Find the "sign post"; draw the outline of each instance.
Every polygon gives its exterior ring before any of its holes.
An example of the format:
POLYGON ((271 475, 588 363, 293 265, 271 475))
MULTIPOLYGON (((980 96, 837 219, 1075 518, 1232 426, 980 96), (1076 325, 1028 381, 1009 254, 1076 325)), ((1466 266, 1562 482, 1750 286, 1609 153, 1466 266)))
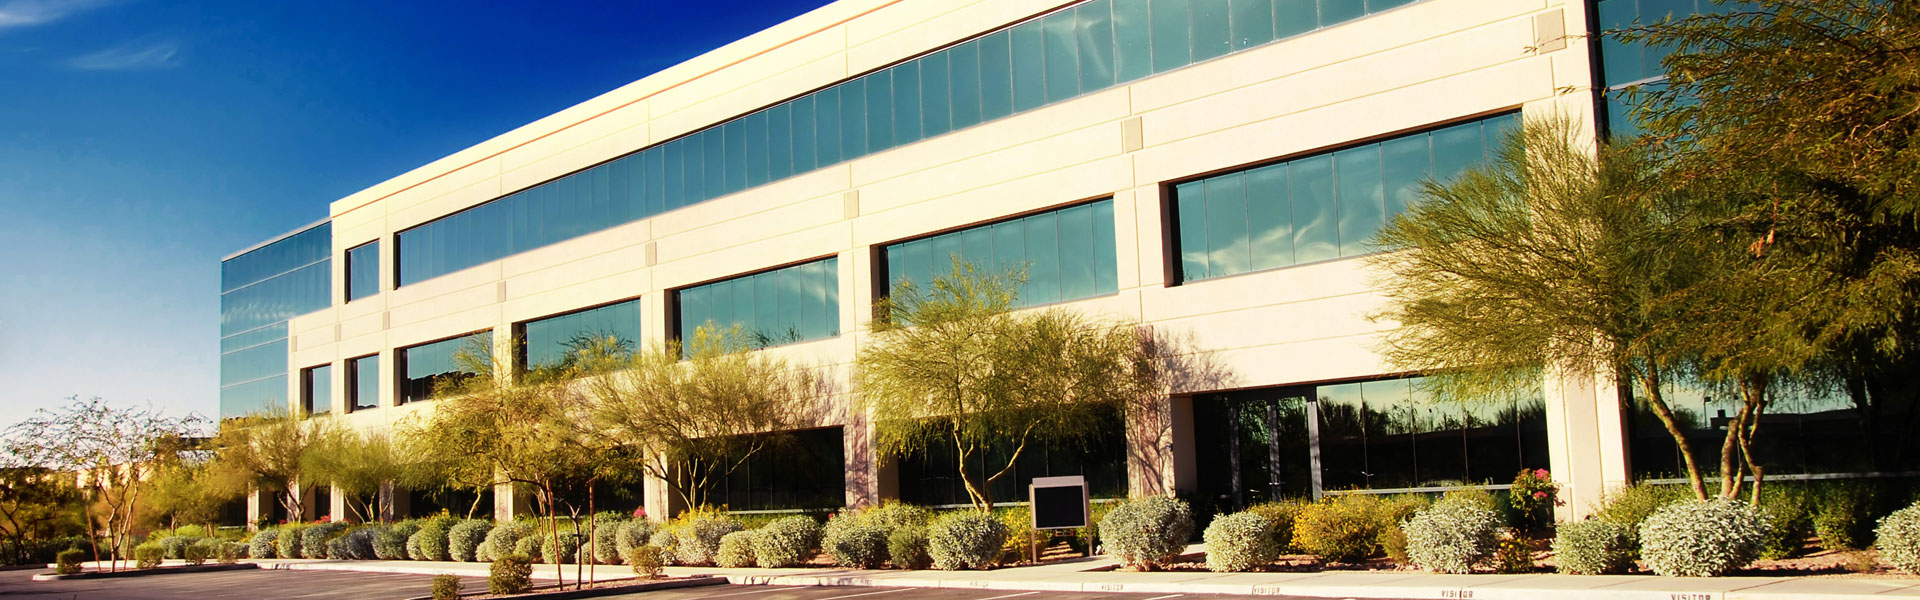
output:
MULTIPOLYGON (((1090 527, 1090 496, 1084 477, 1080 476, 1035 477, 1029 485, 1029 500, 1032 530, 1072 529, 1090 527)), ((1038 552, 1031 532, 1028 545, 1033 562, 1038 563, 1038 552)), ((1092 547, 1086 551, 1091 555, 1092 547)))

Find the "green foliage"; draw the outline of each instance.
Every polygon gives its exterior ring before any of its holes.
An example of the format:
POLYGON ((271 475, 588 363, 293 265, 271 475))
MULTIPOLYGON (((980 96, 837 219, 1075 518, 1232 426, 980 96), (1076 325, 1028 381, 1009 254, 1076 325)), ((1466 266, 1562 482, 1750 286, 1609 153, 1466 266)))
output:
POLYGON ((1364 495, 1348 494, 1328 498, 1306 506, 1296 516, 1294 527, 1294 544, 1300 551, 1318 556, 1327 561, 1348 563, 1359 562, 1374 555, 1379 550, 1379 540, 1385 526, 1379 516, 1380 500, 1364 495))
POLYGON ((1517 532, 1510 532, 1513 534, 1500 539, 1492 556, 1491 563, 1496 573, 1510 574, 1532 573, 1535 569, 1533 545, 1531 540, 1517 532))
POLYGON ((257 532, 249 542, 249 557, 256 559, 270 559, 278 557, 278 547, 276 543, 280 532, 275 529, 264 529, 257 532))
POLYGON ((492 522, 487 520, 472 519, 460 521, 449 529, 447 547, 451 560, 463 562, 473 562, 478 560, 477 547, 486 540, 494 526, 492 522))
POLYGON ((900 526, 892 530, 887 539, 887 548, 889 560, 895 569, 925 569, 933 563, 929 550, 929 532, 926 526, 909 524, 900 526))
POLYGON ((457 600, 460 596, 462 589, 462 581, 459 576, 450 574, 441 574, 433 576, 431 598, 435 600, 457 600))
MULTIPOLYGON (((945 570, 984 569, 991 565, 1000 555, 1008 534, 1004 521, 988 513, 970 510, 963 510, 948 513, 934 520, 928 531, 928 553, 935 567, 945 570)), ((883 551, 888 540, 884 530, 877 527, 883 551)))
POLYGON ((1553 482, 1550 472, 1545 469, 1523 469, 1516 476, 1508 493, 1508 500, 1521 526, 1533 530, 1542 530, 1554 522, 1553 510, 1557 503, 1558 485, 1553 482))
POLYGON ((1556 529, 1556 536, 1552 544, 1557 569, 1562 573, 1588 575, 1625 573, 1633 568, 1634 564, 1636 538, 1632 526, 1605 520, 1592 519, 1561 524, 1556 529))
POLYGON ((216 552, 216 559, 219 564, 235 564, 242 558, 247 557, 249 552, 249 544, 241 542, 220 542, 216 552))
POLYGON ((292 559, 306 557, 303 552, 304 545, 303 534, 305 526, 295 523, 279 527, 276 542, 277 554, 282 558, 292 559))
POLYGON ((1627 526, 1637 532, 1643 522, 1664 507, 1686 499, 1686 490, 1680 487, 1638 483, 1606 493, 1600 507, 1593 516, 1598 519, 1627 526))
POLYGON ((215 549, 211 544, 219 543, 203 539, 197 539, 182 549, 182 559, 189 565, 203 565, 208 559, 212 558, 215 549))
POLYGON ((1809 509, 1806 493, 1796 489, 1774 486, 1772 494, 1764 494, 1760 507, 1769 529, 1760 557, 1764 559, 1778 559, 1787 558, 1799 552, 1813 532, 1813 517, 1809 509))
POLYGON ((776 520, 757 530, 753 540, 755 557, 761 566, 774 568, 795 566, 806 562, 821 543, 822 528, 813 518, 806 516, 790 516, 776 520))
POLYGON ((654 531, 647 546, 660 549, 663 553, 662 558, 665 564, 673 564, 681 543, 681 534, 673 527, 662 527, 654 531))
POLYGON ((1125 565, 1142 570, 1151 570, 1167 564, 1181 553, 1194 529, 1193 517, 1187 503, 1178 499, 1162 496, 1149 496, 1129 500, 1109 511, 1101 523, 1101 534, 1108 551, 1125 565))
POLYGON ((1869 546, 1874 522, 1869 514, 1875 499, 1875 490, 1869 485, 1838 485, 1826 489, 1813 516, 1813 527, 1824 549, 1836 551, 1859 549, 1869 546))
POLYGON ((661 547, 649 545, 634 547, 627 557, 628 563, 633 569, 636 575, 643 579, 656 579, 660 577, 666 562, 666 553, 661 547))
POLYGON ((537 526, 534 522, 525 520, 517 520, 499 524, 487 531, 484 541, 475 550, 475 560, 490 562, 499 555, 512 554, 515 550, 517 542, 521 539, 535 534, 537 526))
POLYGON ((87 561, 88 556, 86 552, 77 548, 69 548, 58 553, 56 559, 56 573, 64 575, 70 575, 82 572, 82 564, 87 561))
POLYGON ((1499 535, 1503 526, 1500 515, 1485 503, 1471 497, 1456 496, 1447 498, 1418 513, 1402 525, 1407 543, 1407 557, 1412 564, 1440 573, 1469 573, 1492 558, 1500 542, 1499 535))
POLYGON ((386 527, 377 524, 353 527, 327 540, 328 558, 340 560, 372 560, 377 558, 374 545, 377 537, 386 527))
POLYGON ((205 528, 199 525, 188 524, 176 527, 172 530, 171 535, 195 538, 210 537, 205 528))
MULTIPOLYGON (((1400 565, 1412 564, 1408 552, 1408 541, 1402 525, 1416 514, 1433 504, 1432 497, 1422 494, 1404 494, 1377 498, 1373 511, 1380 524, 1377 542, 1388 557, 1400 565)), ((1462 498, 1466 501, 1497 511, 1500 505, 1491 494, 1477 488, 1458 488, 1447 491, 1447 497, 1462 498)))
POLYGON ((845 513, 828 520, 823 531, 822 547, 826 554, 833 559, 836 565, 849 568, 869 569, 878 567, 888 559, 887 548, 889 529, 863 513, 845 513))
POLYGON ((573 532, 560 532, 557 537, 558 548, 556 548, 556 540, 551 533, 535 536, 539 541, 539 554, 537 558, 543 563, 554 564, 573 564, 579 562, 581 544, 585 541, 584 535, 573 532))
POLYGON ((1767 534, 1767 524, 1760 510, 1747 504, 1729 500, 1687 500, 1662 508, 1642 524, 1640 529, 1641 555, 1651 570, 1663 576, 1719 576, 1746 565, 1758 558, 1767 534))
POLYGON ((623 562, 619 548, 619 536, 621 528, 627 523, 627 519, 616 513, 603 513, 593 516, 591 535, 594 561, 599 564, 619 564, 623 562))
POLYGON ((138 545, 134 548, 133 553, 137 568, 144 569, 156 568, 160 566, 166 551, 157 543, 149 542, 138 545))
MULTIPOLYGON (((533 561, 543 561, 542 551, 545 546, 550 545, 546 533, 538 533, 518 539, 514 544, 511 554, 524 557, 533 561)), ((496 552, 496 562, 498 557, 496 552)))
POLYGON ((1205 531, 1203 537, 1207 545, 1207 567, 1216 572, 1250 571, 1271 563, 1276 560, 1280 552, 1274 531, 1274 521, 1267 514, 1250 510, 1215 518, 1205 531))
POLYGON ((531 580, 533 559, 522 555, 507 555, 495 559, 490 566, 489 581, 489 592, 498 595, 527 593, 531 588, 531 580))
POLYGON ((632 563, 634 549, 646 546, 654 535, 655 526, 653 522, 644 518, 638 518, 622 523, 618 530, 616 542, 616 550, 621 562, 628 564, 632 563))
POLYGON ((176 535, 159 538, 157 543, 163 550, 165 559, 179 560, 184 559, 186 548, 195 542, 197 538, 176 535))
POLYGON ((307 558, 329 558, 328 541, 339 535, 344 534, 349 525, 342 522, 324 522, 314 524, 303 529, 301 533, 301 551, 303 556, 307 558))
POLYGON ((376 557, 382 560, 407 560, 412 558, 408 550, 410 537, 418 532, 421 526, 421 522, 414 520, 409 520, 396 523, 377 532, 374 539, 374 550, 376 557))
POLYGON ((914 526, 925 527, 933 521, 933 513, 922 507, 891 499, 886 499, 863 511, 865 515, 881 526, 890 530, 914 526))
POLYGON ((716 566, 723 568, 743 568, 756 566, 754 531, 741 530, 728 533, 722 536, 720 545, 714 555, 714 562, 716 566))
POLYGON ((716 509, 707 508, 689 510, 676 517, 674 526, 680 534, 676 548, 676 562, 686 565, 700 565, 712 562, 717 554, 721 538, 730 533, 743 530, 744 526, 724 512, 716 509))
POLYGON ((418 531, 408 538, 409 557, 414 560, 443 561, 452 560, 448 548, 448 536, 456 521, 450 517, 441 516, 425 519, 418 531))
POLYGON ((1911 574, 1920 574, 1920 503, 1896 511, 1880 520, 1876 533, 1876 546, 1879 556, 1891 564, 1896 569, 1911 574))
POLYGON ((1291 499, 1258 504, 1248 507, 1247 511, 1264 516, 1269 521, 1277 553, 1285 553, 1294 549, 1293 528, 1297 515, 1308 503, 1291 499))
POLYGON ((903 280, 875 308, 881 315, 869 321, 871 336, 856 356, 855 387, 861 407, 869 409, 876 424, 874 449, 885 456, 917 454, 934 445, 955 448, 960 464, 974 464, 992 448, 1012 448, 1003 461, 988 465, 984 479, 969 469, 955 467, 975 509, 992 508, 991 484, 1006 474, 1031 443, 1074 445, 1101 434, 1109 416, 1138 400, 1160 393, 1153 362, 1132 326, 1101 322, 1059 307, 1011 311, 1025 275, 1019 272, 986 272, 956 258, 950 271, 935 276, 927 290, 903 280))

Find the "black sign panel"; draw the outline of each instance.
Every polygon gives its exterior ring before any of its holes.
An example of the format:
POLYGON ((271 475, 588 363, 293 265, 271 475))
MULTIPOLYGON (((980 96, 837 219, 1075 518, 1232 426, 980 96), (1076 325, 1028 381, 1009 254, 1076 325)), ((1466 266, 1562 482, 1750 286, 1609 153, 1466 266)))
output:
POLYGON ((1059 487, 1034 487, 1032 494, 1032 506, 1035 529, 1077 528, 1087 526, 1087 520, 1085 498, 1085 488, 1081 486, 1063 486, 1059 487))

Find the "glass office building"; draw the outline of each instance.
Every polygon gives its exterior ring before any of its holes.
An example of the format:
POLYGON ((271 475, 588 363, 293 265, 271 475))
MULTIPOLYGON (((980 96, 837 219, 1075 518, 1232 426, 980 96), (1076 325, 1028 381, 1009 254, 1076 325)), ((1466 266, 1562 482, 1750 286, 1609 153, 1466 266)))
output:
POLYGON ((267 411, 290 413, 288 390, 288 319, 330 305, 330 258, 333 250, 329 224, 322 222, 275 239, 224 259, 221 264, 220 416, 224 419, 267 411))

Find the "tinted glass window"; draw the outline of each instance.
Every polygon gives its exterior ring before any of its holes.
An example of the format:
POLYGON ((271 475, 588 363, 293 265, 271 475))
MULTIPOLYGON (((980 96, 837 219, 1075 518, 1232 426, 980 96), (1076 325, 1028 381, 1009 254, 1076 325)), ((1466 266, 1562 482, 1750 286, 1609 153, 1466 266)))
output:
POLYGON ((346 296, 347 302, 377 294, 379 290, 379 242, 372 242, 347 250, 346 279, 347 292, 346 296))
POLYGON ((564 365, 569 357, 597 343, 609 343, 630 352, 638 349, 641 342, 641 326, 640 305, 638 299, 529 321, 521 325, 522 345, 517 363, 528 369, 545 369, 564 365))
POLYGON ((333 251, 330 224, 322 223, 226 260, 221 263, 221 338, 220 413, 223 419, 253 414, 273 409, 288 410, 287 319, 324 308, 333 302, 330 256, 333 251))
POLYGON ((378 355, 369 355, 347 360, 347 396, 346 401, 350 411, 378 408, 380 404, 378 355))
POLYGON ((323 365, 302 370, 302 400, 304 415, 320 415, 332 412, 331 365, 323 365))
POLYGON ((729 328, 738 324, 757 346, 769 346, 839 336, 838 258, 821 260, 683 289, 675 293, 679 316, 677 335, 683 338, 690 336, 700 327, 729 328))
POLYGON ((892 283, 911 282, 918 290, 928 290, 934 277, 949 274, 956 259, 986 270, 1025 268, 1029 279, 1017 303, 1022 306, 1072 300, 1113 293, 1117 290, 1112 204, 1108 199, 974 227, 920 239, 892 244, 883 249, 888 281, 892 283))
POLYGON ((492 335, 489 330, 466 336, 400 349, 399 358, 402 377, 400 381, 400 404, 430 399, 437 386, 478 374, 470 366, 472 361, 463 361, 459 356, 468 352, 475 356, 484 356, 491 353, 492 335))

